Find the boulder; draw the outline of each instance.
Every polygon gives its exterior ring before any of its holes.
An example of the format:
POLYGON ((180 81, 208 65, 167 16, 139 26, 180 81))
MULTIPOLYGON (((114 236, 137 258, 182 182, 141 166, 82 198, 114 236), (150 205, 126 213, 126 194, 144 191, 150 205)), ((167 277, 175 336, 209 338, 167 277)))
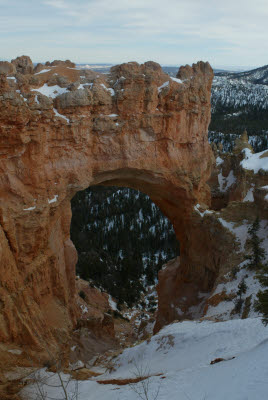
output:
POLYGON ((14 59, 10 62, 16 67, 17 72, 18 72, 24 75, 28 74, 32 74, 34 69, 34 65, 33 65, 32 61, 29 56, 21 56, 14 59))
POLYGON ((16 68, 13 64, 6 61, 0 61, 0 76, 1 74, 8 75, 14 75, 16 72, 16 68))

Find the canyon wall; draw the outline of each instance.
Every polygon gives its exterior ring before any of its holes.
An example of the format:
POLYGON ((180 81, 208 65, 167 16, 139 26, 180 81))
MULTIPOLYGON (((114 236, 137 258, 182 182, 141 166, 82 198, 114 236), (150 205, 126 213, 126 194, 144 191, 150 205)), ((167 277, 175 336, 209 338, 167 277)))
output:
MULTIPOLYGON (((212 146, 216 160, 208 183, 211 190, 211 206, 209 210, 199 204, 195 206, 187 234, 189 249, 182 259, 178 258, 170 261, 160 271, 158 276, 159 280, 157 288, 158 294, 158 311, 155 332, 164 325, 175 320, 209 318, 213 316, 212 320, 224 320, 243 316, 231 311, 234 307, 240 282, 233 282, 238 271, 249 271, 246 267, 246 258, 251 251, 249 230, 258 216, 260 223, 260 229, 258 233, 261 245, 267 253, 268 243, 268 150, 253 155, 246 131, 236 141, 233 153, 223 153, 213 142, 212 146), (226 286, 232 282, 232 294, 228 297, 226 291, 226 286), (191 259, 186 259, 188 253, 191 259)), ((251 304, 248 309, 254 310, 254 298, 250 295, 251 304)))
MULTIPOLYGON (((214 159, 207 137, 207 130, 210 119, 210 93, 213 73, 209 63, 198 62, 192 66, 181 67, 176 78, 171 78, 162 71, 161 66, 151 61, 141 65, 133 62, 112 67, 109 75, 97 74, 91 71, 80 71, 70 62, 56 62, 34 67, 29 58, 24 56, 9 63, 0 63, 0 236, 0 342, 42 347, 43 343, 63 343, 71 328, 75 326, 78 310, 75 294, 75 277, 76 251, 70 239, 70 226, 71 216, 70 201, 76 192, 93 185, 112 185, 127 186, 147 193, 172 222, 181 246, 180 269, 174 272, 175 291, 186 290, 195 298, 199 290, 209 290, 213 285, 220 265, 227 261, 223 249, 214 242, 215 232, 204 224, 199 214, 194 211, 194 205, 201 204, 206 210, 210 205, 210 190, 207 184, 214 159)), ((163 309, 163 316, 159 315, 157 327, 161 326, 169 320, 163 309)))

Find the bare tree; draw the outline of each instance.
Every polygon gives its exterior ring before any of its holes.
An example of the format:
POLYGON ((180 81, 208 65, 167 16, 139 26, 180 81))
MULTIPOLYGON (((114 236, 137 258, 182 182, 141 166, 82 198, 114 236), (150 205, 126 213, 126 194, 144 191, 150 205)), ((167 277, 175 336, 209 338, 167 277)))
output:
POLYGON ((79 400, 78 380, 73 380, 71 375, 67 376, 66 380, 62 375, 61 369, 57 364, 56 368, 56 372, 52 375, 44 375, 40 370, 36 371, 32 374, 33 383, 32 383, 37 393, 35 393, 35 400, 79 400), (57 389, 57 398, 51 397, 48 393, 49 388, 57 389), (53 377, 57 377, 57 383, 54 384, 50 383, 50 379, 53 377), (74 388, 71 390, 67 389, 71 382, 74 384, 74 388))
MULTIPOLYGON (((39 334, 35 332, 36 335, 39 339, 42 344, 43 348, 49 357, 50 362, 50 366, 53 366, 55 372, 50 374, 45 375, 45 371, 40 369, 33 372, 28 376, 32 379, 32 384, 36 390, 35 396, 35 400, 79 400, 79 386, 77 380, 73 379, 71 375, 63 375, 62 371, 63 367, 62 362, 64 358, 55 359, 55 355, 53 355, 49 348, 49 346, 39 334), (56 398, 49 396, 47 392, 49 388, 57 389, 57 396, 61 396, 56 398), (50 381, 52 377, 57 378, 57 384, 51 384, 50 381), (70 383, 73 383, 73 388, 71 391, 68 387, 70 387, 70 383)), ((30 360, 34 365, 33 360, 30 360)), ((41 365, 41 359, 40 362, 41 365)))
POLYGON ((129 386, 133 392, 135 392, 141 400, 155 400, 158 398, 161 387, 160 380, 155 388, 152 381, 152 374, 151 376, 149 365, 147 364, 143 365, 142 361, 139 365, 135 359, 134 364, 134 369, 133 373, 135 377, 135 382, 129 383, 129 386))

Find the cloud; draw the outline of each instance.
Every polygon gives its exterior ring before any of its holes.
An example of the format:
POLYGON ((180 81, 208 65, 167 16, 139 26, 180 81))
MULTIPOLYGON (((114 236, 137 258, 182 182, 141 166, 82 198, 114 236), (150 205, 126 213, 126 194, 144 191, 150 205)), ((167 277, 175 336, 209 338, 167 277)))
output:
POLYGON ((44 4, 57 8, 57 9, 66 10, 69 8, 67 4, 63 1, 65 0, 48 0, 44 1, 44 4))
POLYGON ((158 0, 149 0, 145 2, 140 0, 129 1, 121 0, 98 0, 73 2, 65 0, 46 0, 45 3, 61 11, 62 15, 74 17, 73 25, 83 27, 90 23, 94 27, 102 26, 105 31, 114 28, 121 31, 147 35, 158 34, 174 34, 201 37, 207 39, 227 40, 231 43, 239 43, 243 35, 259 38, 261 33, 267 32, 268 4, 262 0, 256 0, 254 4, 247 0, 241 1, 225 0, 224 4, 218 4, 210 0, 169 0, 165 2, 158 0))
POLYGON ((268 4, 266 0, 255 0, 254 5, 252 0, 226 0, 220 3, 213 0, 148 0, 75 0, 43 0, 39 2, 12 0, 5 2, 0 1, 1 6, 0 27, 0 32, 6 35, 9 44, 5 49, 1 43, 1 54, 6 54, 11 51, 17 49, 17 43, 24 36, 26 47, 38 48, 38 41, 46 57, 55 50, 69 52, 68 57, 73 58, 71 52, 73 48, 79 49, 74 55, 81 57, 86 60, 89 48, 92 56, 99 56, 101 51, 103 55, 102 60, 113 51, 115 60, 123 57, 126 52, 136 59, 144 54, 159 59, 163 54, 163 60, 177 60, 179 53, 190 62, 198 56, 208 57, 230 65, 230 61, 241 64, 253 59, 257 63, 264 63, 267 52, 267 44, 264 39, 268 36, 268 4))

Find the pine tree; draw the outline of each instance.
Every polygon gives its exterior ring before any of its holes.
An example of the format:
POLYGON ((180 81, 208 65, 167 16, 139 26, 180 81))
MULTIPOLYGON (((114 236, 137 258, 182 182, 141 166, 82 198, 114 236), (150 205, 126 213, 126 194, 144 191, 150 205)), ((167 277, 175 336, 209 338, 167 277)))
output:
POLYGON ((246 256, 250 263, 246 266, 249 268, 256 271, 256 276, 265 290, 258 292, 257 297, 254 308, 263 315, 262 320, 266 326, 268 323, 268 263, 264 263, 265 257, 265 250, 260 246, 263 240, 258 237, 258 233, 260 226, 260 222, 258 216, 248 231, 250 235, 250 243, 252 251, 252 255, 246 256))
POLYGON ((241 300, 242 294, 246 293, 247 289, 247 286, 245 282, 245 281, 244 277, 243 279, 238 286, 238 290, 239 289, 237 293, 239 296, 241 300))
POLYGON ((238 286, 238 288, 237 295, 240 296, 236 299, 235 304, 234 313, 240 314, 242 309, 243 303, 242 295, 246 293, 247 289, 247 286, 245 282, 245 278, 244 277, 238 286))
POLYGON ((267 264, 263 266, 262 270, 258 272, 256 276, 259 280, 262 286, 267 288, 263 291, 259 291, 257 295, 257 299, 255 303, 255 310, 259 312, 263 315, 262 320, 265 325, 267 325, 268 323, 268 262, 267 264))
POLYGON ((267 289, 263 291, 259 291, 257 295, 257 300, 255 304, 255 310, 259 312, 263 315, 262 320, 262 321, 266 326, 268 323, 268 289, 267 289))
POLYGON ((248 232, 250 236, 250 245, 252 253, 245 258, 249 260, 249 262, 247 265, 248 268, 257 271, 262 269, 263 267, 263 261, 265 258, 265 252, 263 248, 261 246, 262 241, 263 243, 263 239, 259 239, 258 232, 260 228, 260 224, 259 217, 256 217, 255 221, 253 223, 249 229, 248 232))

